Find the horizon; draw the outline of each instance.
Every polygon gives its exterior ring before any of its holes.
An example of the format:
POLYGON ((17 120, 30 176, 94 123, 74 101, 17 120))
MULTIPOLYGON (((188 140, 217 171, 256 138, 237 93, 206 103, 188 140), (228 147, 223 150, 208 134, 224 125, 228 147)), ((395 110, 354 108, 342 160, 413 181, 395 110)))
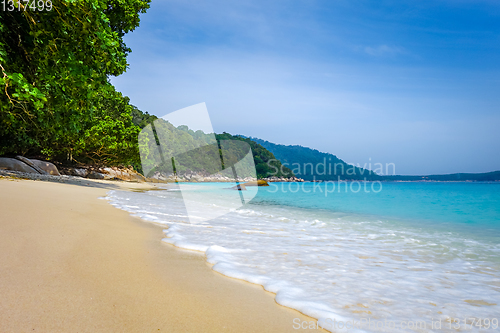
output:
MULTIPOLYGON (((362 165, 358 163, 353 164, 346 161, 340 157, 334 154, 316 149, 316 148, 304 146, 299 144, 292 144, 288 145, 271 142, 267 140, 261 138, 244 136, 239 134, 235 134, 229 133, 235 136, 239 136, 251 139, 258 139, 269 142, 276 145, 286 146, 290 147, 296 146, 313 150, 323 153, 330 154, 338 158, 346 163, 350 165, 368 170, 375 172, 372 167, 372 169, 367 168, 370 161, 362 165)), ((422 174, 411 175, 401 174, 396 172, 393 174, 384 174, 376 173, 382 176, 425 176, 446 175, 450 174, 422 174)), ((494 170, 483 172, 477 172, 477 174, 487 173, 500 172, 500 169, 494 170)), ((451 174, 466 173, 468 172, 458 172, 456 173, 449 173, 451 174)), ((471 174, 476 174, 476 172, 471 172, 471 174)))
POLYGON ((340 1, 333 3, 325 1, 289 3, 281 1, 269 3, 215 1, 209 4, 182 1, 153 2, 147 14, 141 16, 141 27, 125 36, 126 43, 133 51, 128 58, 130 68, 125 74, 111 79, 112 83, 140 109, 160 117, 168 113, 206 101, 215 132, 237 133, 284 145, 299 145, 335 155, 348 163, 363 165, 371 160, 381 164, 395 163, 398 175, 419 175, 490 172, 500 169, 500 133, 496 130, 500 120, 498 111, 500 86, 498 57, 500 52, 498 19, 500 15, 500 5, 491 1, 440 1, 429 2, 391 1, 375 4, 340 1))
MULTIPOLYGON (((322 151, 315 148, 299 145, 301 144, 293 144, 287 145, 275 143, 261 138, 251 137, 246 138, 253 139, 260 139, 271 143, 277 145, 285 146, 290 147, 296 146, 313 150, 323 153, 330 154, 338 158, 346 163, 350 165, 368 170, 375 172, 372 167, 372 169, 367 168, 370 161, 362 165, 358 163, 355 164, 347 162, 340 157, 334 154, 327 152, 322 151)), ((377 173, 378 175, 385 176, 426 176, 445 175, 449 174, 423 174, 411 175, 401 174, 397 172, 393 174, 385 174, 377 173)), ((485 172, 478 172, 478 174, 483 173, 487 173, 500 172, 500 169, 496 170, 493 170, 485 172)), ((246 137, 239 134, 234 134, 234 136, 239 136, 246 137)), ((462 173, 461 171, 456 173, 462 173)), ((450 174, 456 174, 455 172, 450 174)), ((470 174, 475 174, 474 172, 470 174)))

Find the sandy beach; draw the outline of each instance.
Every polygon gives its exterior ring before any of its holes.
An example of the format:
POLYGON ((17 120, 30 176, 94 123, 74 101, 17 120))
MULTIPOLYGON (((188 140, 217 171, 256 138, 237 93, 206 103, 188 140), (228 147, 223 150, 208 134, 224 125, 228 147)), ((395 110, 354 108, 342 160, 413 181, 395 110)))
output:
POLYGON ((180 250, 162 242, 162 227, 145 222, 111 206, 104 200, 100 200, 109 189, 126 188, 146 188, 152 185, 115 182, 90 182, 76 185, 37 181, 0 178, 0 261, 1 265, 0 284, 0 332, 159 332, 293 332, 293 319, 298 317, 302 321, 314 320, 294 310, 277 305, 272 294, 267 292, 260 286, 225 277, 211 270, 203 254, 180 250))

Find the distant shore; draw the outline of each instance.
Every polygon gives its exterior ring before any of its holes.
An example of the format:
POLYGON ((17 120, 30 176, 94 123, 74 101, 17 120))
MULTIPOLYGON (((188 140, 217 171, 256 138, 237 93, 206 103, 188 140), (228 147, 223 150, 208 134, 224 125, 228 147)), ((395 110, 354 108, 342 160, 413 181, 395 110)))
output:
POLYGON ((158 331, 163 332, 265 332, 292 331, 293 319, 298 318, 302 321, 314 321, 296 311, 277 305, 272 294, 263 291, 262 287, 222 276, 211 270, 203 255, 180 250, 161 242, 163 228, 132 217, 97 198, 105 196, 107 191, 123 189, 144 190, 153 188, 152 184, 69 179, 67 184, 0 177, 0 261, 2 265, 0 311, 0 332, 34 331, 67 332, 109 332, 113 331, 130 332, 158 331))

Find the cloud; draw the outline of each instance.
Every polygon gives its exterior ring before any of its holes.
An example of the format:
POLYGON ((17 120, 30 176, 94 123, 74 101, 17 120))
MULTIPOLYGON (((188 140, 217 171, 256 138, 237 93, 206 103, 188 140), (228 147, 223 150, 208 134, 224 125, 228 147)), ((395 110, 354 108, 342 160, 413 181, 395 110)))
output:
POLYGON ((269 6, 262 0, 244 0, 240 1, 218 0, 203 4, 194 0, 171 0, 152 4, 152 10, 141 18, 141 28, 126 37, 127 45, 134 50, 129 56, 130 70, 111 81, 141 109, 159 116, 197 103, 206 102, 216 132, 224 131, 258 137, 283 144, 300 144, 327 151, 354 162, 370 157, 397 163, 399 173, 436 173, 458 171, 448 166, 458 166, 463 173, 498 169, 500 156, 489 153, 499 149, 500 135, 494 126, 499 122, 485 120, 486 116, 498 114, 500 84, 495 21, 480 8, 475 11, 470 26, 464 10, 444 11, 443 7, 432 5, 432 10, 413 9, 405 1, 396 9, 367 4, 360 9, 348 1, 315 1, 314 7, 309 1, 289 2, 278 0, 269 6), (423 118, 438 125, 427 127, 417 123, 423 118), (471 165, 465 165, 462 156, 470 156, 471 165), (462 124, 452 123, 450 119, 463 119, 462 124))
POLYGON ((368 54, 372 56, 380 57, 385 56, 393 56, 406 53, 404 48, 395 46, 390 46, 383 44, 385 45, 381 45, 374 47, 370 47, 368 46, 363 48, 363 51, 368 54))

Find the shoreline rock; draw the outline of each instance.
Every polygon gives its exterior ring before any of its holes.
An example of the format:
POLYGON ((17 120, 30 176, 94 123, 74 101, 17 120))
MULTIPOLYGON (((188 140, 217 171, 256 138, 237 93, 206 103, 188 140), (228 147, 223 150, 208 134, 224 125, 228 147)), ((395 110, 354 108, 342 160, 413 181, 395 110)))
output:
MULTIPOLYGON (((179 182, 233 182, 237 181, 241 183, 256 182, 262 181, 267 183, 272 182, 304 182, 304 179, 293 177, 288 178, 270 177, 259 179, 252 177, 247 177, 243 178, 239 177, 235 178, 226 176, 222 174, 216 174, 212 175, 195 172, 187 172, 183 174, 165 174, 158 171, 148 179, 155 179, 159 181, 164 181, 172 183, 179 182)), ((261 186, 267 186, 265 185, 258 185, 261 186)))
POLYGON ((261 179, 261 180, 252 181, 244 183, 241 185, 248 186, 269 186, 269 183, 268 185, 267 181, 261 179))
MULTIPOLYGON (((29 159, 21 156, 17 156, 13 158, 0 157, 0 170, 5 170, 30 174, 58 176, 69 176, 80 177, 86 179, 109 180, 118 180, 130 182, 172 183, 181 182, 199 183, 204 182, 225 182, 232 183, 236 181, 241 184, 247 186, 269 186, 268 182, 304 182, 304 180, 299 178, 293 177, 288 178, 270 177, 259 179, 252 177, 237 178, 229 177, 223 173, 212 174, 188 171, 182 174, 164 174, 158 171, 148 178, 137 172, 131 167, 115 167, 83 166, 72 167, 60 166, 59 169, 52 163, 45 161, 34 159, 29 159)), ((245 190, 242 186, 239 190, 245 190)))
POLYGON ((49 175, 60 176, 57 167, 52 163, 35 159, 29 159, 25 157, 21 156, 17 156, 14 158, 0 157, 0 170, 6 170, 44 175, 49 175))
POLYGON ((271 177, 264 178, 262 179, 268 182, 304 182, 305 180, 300 178, 294 177, 290 177, 288 178, 280 177, 273 176, 271 177))

